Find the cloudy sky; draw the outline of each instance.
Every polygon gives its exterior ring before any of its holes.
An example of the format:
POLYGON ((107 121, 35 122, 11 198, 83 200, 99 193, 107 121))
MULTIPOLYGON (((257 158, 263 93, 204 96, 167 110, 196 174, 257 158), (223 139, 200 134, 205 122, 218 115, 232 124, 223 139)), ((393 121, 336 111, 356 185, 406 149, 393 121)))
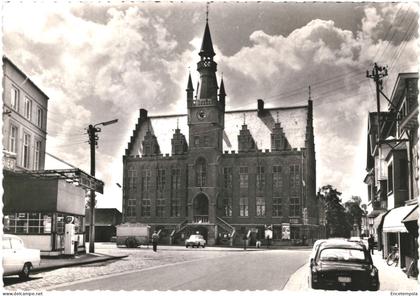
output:
MULTIPOLYGON (((137 120, 140 108, 146 108, 152 115, 186 113, 186 100, 185 91, 189 66, 196 84, 196 64, 205 24, 206 5, 202 2, 181 3, 97 4, 58 4, 51 1, 46 4, 3 3, 3 52, 28 75, 49 97, 47 151, 89 172, 89 149, 85 128, 90 124, 118 118, 119 123, 102 128, 97 153, 97 176, 106 182, 105 194, 98 198, 98 207, 121 207, 121 189, 114 184, 122 182, 122 157, 137 120)), ((256 108, 256 99, 264 99, 268 107, 299 105, 306 104, 310 84, 314 103, 314 117, 317 164, 317 186, 331 184, 343 192, 344 200, 356 194, 366 199, 367 190, 363 182, 365 174, 367 113, 376 110, 374 83, 365 77, 366 70, 371 70, 374 62, 389 66, 389 76, 385 82, 385 93, 390 95, 398 73, 418 71, 418 6, 413 3, 221 3, 215 2, 210 5, 209 21, 219 73, 223 72, 227 96, 227 110, 256 108)), ((59 165, 49 162, 50 167, 59 165)))

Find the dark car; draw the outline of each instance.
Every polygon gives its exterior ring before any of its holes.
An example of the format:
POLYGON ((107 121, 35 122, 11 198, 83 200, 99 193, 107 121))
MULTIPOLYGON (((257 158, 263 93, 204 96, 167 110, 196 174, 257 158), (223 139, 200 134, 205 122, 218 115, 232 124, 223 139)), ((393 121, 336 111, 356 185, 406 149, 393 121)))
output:
POLYGON ((310 281, 313 289, 327 289, 350 290, 366 290, 377 291, 379 288, 379 281, 378 270, 373 264, 370 254, 363 243, 354 242, 343 240, 327 240, 319 244, 315 257, 310 261, 310 281))

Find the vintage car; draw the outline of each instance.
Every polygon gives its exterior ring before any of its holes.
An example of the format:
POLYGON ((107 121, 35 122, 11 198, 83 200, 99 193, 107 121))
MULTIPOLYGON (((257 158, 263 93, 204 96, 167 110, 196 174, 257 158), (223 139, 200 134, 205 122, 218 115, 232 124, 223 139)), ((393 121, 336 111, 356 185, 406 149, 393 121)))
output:
POLYGON ((379 282, 378 269, 374 266, 370 255, 364 244, 357 242, 352 242, 345 240, 326 240, 319 244, 314 257, 310 263, 310 281, 312 289, 328 289, 351 290, 370 290, 375 291, 379 289, 379 282))
POLYGON ((193 247, 195 246, 204 248, 206 244, 206 240, 204 239, 202 235, 197 234, 193 234, 185 241, 185 245, 187 249, 189 246, 193 247))
POLYGON ((22 240, 17 236, 8 234, 4 234, 2 239, 3 243, 2 251, 3 255, 2 263, 3 269, 3 276, 18 275, 22 278, 29 278, 30 272, 33 268, 39 267, 40 261, 40 250, 32 249, 25 248, 22 240))

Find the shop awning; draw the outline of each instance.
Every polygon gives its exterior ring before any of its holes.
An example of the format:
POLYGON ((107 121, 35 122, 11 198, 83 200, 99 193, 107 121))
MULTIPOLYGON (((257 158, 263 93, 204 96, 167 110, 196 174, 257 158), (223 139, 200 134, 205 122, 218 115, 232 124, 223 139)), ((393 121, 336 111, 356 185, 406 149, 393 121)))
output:
POLYGON ((416 205, 409 205, 411 206, 406 206, 395 208, 389 211, 387 215, 385 216, 383 226, 383 232, 408 232, 407 228, 405 226, 402 222, 402 221, 408 214, 412 212, 416 205))
POLYGON ((382 222, 383 218, 386 214, 388 212, 383 212, 374 218, 374 222, 373 226, 375 229, 379 229, 378 228, 382 222))
POLYGON ((419 217, 418 209, 418 205, 416 205, 414 209, 402 220, 403 223, 408 222, 414 221, 418 221, 419 217))

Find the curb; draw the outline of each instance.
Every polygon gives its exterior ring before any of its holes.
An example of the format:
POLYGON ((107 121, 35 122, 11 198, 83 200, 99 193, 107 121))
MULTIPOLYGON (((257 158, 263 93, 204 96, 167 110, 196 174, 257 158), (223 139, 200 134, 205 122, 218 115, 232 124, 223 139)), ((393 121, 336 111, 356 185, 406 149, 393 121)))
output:
POLYGON ((108 257, 104 257, 91 260, 87 261, 75 262, 64 263, 50 266, 40 267, 31 270, 35 273, 57 269, 65 267, 70 267, 84 265, 95 263, 122 259, 128 257, 128 255, 116 256, 107 256, 108 257))

